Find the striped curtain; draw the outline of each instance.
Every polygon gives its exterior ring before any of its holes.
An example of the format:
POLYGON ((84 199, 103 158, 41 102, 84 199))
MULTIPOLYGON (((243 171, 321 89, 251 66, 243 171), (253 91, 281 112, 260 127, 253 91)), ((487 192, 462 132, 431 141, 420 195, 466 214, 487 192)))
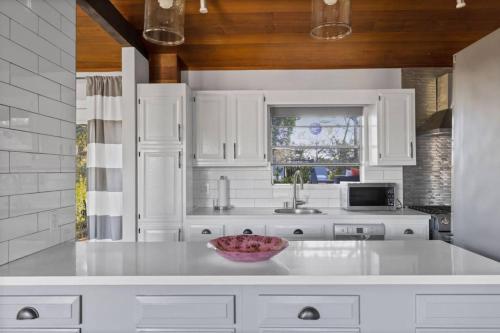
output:
POLYGON ((90 117, 88 121, 87 173, 88 180, 87 197, 87 219, 89 239, 101 239, 120 240, 122 236, 122 112, 121 107, 122 85, 121 77, 111 76, 96 76, 87 78, 86 102, 90 117))

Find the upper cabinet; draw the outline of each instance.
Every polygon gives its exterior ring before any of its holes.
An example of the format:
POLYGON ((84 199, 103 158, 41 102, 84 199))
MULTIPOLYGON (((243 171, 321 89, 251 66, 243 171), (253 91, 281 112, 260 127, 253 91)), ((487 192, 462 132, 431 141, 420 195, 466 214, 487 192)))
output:
POLYGON ((195 98, 194 115, 195 157, 196 161, 215 162, 225 161, 227 158, 227 146, 228 142, 227 135, 227 115, 228 111, 227 102, 227 96, 224 94, 212 94, 198 93, 195 98))
POLYGON ((379 101, 376 107, 368 112, 368 127, 369 161, 370 165, 379 166, 389 166, 416 165, 415 146, 415 95, 413 90, 395 90, 393 91, 381 91, 379 95, 379 101))
POLYGON ((170 91, 169 87, 164 87, 165 92, 162 92, 158 86, 152 85, 141 85, 138 102, 138 140, 141 145, 159 145, 163 146, 178 145, 182 144, 183 128, 183 100, 184 96, 179 92, 175 91, 170 91))
POLYGON ((257 92, 197 92, 195 100, 194 116, 195 140, 195 164, 201 166, 225 166, 229 165, 248 166, 267 165, 265 142, 266 137, 265 122, 264 97, 263 93, 257 92))

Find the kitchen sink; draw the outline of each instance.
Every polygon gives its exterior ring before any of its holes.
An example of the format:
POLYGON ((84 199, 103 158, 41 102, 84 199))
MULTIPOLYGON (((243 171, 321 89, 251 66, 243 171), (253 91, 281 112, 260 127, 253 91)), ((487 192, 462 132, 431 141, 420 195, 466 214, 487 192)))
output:
POLYGON ((319 209, 307 208, 299 208, 295 209, 291 208, 282 208, 280 209, 275 209, 274 213, 281 214, 295 214, 299 215, 318 214, 322 214, 322 211, 318 210, 319 209))

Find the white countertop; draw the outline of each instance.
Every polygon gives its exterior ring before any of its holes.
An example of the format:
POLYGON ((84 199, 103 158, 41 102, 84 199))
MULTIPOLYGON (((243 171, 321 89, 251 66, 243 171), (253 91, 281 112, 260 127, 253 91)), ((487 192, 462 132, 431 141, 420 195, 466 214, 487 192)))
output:
POLYGON ((188 214, 188 217, 201 217, 210 216, 208 217, 218 216, 222 217, 227 216, 231 217, 240 216, 261 216, 293 218, 294 217, 309 218, 340 217, 351 217, 374 216, 429 216, 429 215, 418 211, 406 208, 392 211, 349 211, 339 208, 317 208, 322 211, 322 214, 298 215, 282 214, 278 214, 273 211, 277 208, 233 208, 229 210, 221 211, 217 211, 211 208, 196 208, 195 210, 188 214))
POLYGON ((367 284, 442 284, 446 285, 461 284, 500 284, 500 263, 440 241, 413 241, 370 241, 366 242, 344 241, 321 241, 291 242, 288 248, 270 261, 258 263, 237 263, 226 260, 207 248, 205 243, 129 243, 93 242, 65 243, 0 267, 0 286, 47 285, 254 285, 340 285, 367 284))

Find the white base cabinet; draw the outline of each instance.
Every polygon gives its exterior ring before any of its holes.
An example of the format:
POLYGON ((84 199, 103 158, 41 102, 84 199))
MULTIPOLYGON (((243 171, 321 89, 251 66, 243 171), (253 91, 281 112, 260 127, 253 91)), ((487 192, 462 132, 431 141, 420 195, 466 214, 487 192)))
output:
POLYGON ((0 291, 0 297, 25 297, 27 301, 21 304, 15 302, 10 305, 15 314, 24 307, 32 307, 38 311, 41 320, 52 321, 53 326, 45 328, 34 320, 19 320, 13 324, 0 320, 0 333, 90 333, 115 332, 130 333, 341 333, 500 333, 500 311, 498 306, 500 294, 500 285, 370 285, 243 285, 208 285, 145 285, 123 286, 104 285, 3 287, 0 291), (59 322, 40 303, 41 299, 77 293, 81 295, 81 320, 70 324, 59 322), (31 297, 36 302, 30 302, 26 297, 31 297))

